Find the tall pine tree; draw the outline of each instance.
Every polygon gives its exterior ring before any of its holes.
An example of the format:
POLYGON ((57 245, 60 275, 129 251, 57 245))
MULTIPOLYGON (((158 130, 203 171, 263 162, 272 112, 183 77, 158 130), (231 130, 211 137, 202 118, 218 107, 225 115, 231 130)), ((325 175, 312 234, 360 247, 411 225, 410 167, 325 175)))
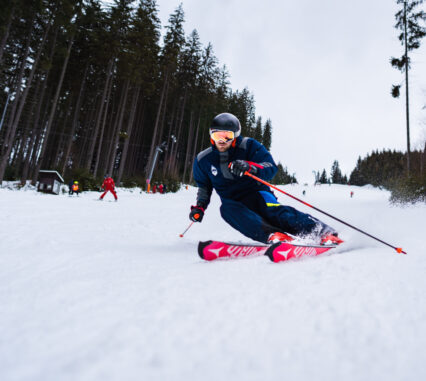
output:
MULTIPOLYGON (((398 38, 404 47, 404 54, 399 58, 392 57, 390 61, 392 66, 405 74, 406 114, 407 148, 407 174, 410 174, 410 128, 409 105, 409 80, 410 58, 408 53, 420 47, 421 40, 426 34, 425 21, 426 23, 426 13, 422 10, 417 10, 417 7, 423 3, 423 0, 397 0, 397 4, 402 5, 402 8, 396 13, 395 17, 397 21, 395 28, 401 31, 398 38)), ((391 93, 394 98, 399 97, 401 85, 393 85, 391 93)))
POLYGON ((267 119, 266 123, 265 123, 262 141, 263 144, 267 150, 270 150, 272 142, 272 124, 270 119, 267 119))

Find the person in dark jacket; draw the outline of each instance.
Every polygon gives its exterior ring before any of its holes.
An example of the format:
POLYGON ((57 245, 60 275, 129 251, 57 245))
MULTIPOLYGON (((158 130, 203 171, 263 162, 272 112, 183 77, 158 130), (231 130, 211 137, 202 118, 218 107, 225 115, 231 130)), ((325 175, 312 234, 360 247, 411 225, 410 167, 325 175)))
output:
POLYGON ((221 199, 222 204, 220 210, 222 218, 231 226, 249 238, 260 242, 267 243, 292 240, 291 235, 298 236, 317 235, 322 243, 329 242, 338 243, 342 242, 334 229, 310 215, 301 212, 290 206, 281 205, 269 187, 249 177, 244 175, 246 171, 266 181, 271 180, 277 171, 277 167, 271 155, 262 144, 254 139, 240 136, 241 130, 240 122, 234 115, 227 113, 218 114, 213 120, 210 129, 211 146, 198 154, 194 161, 193 170, 194 179, 198 187, 196 205, 191 206, 190 219, 195 222, 201 222, 209 203, 214 188, 221 199))

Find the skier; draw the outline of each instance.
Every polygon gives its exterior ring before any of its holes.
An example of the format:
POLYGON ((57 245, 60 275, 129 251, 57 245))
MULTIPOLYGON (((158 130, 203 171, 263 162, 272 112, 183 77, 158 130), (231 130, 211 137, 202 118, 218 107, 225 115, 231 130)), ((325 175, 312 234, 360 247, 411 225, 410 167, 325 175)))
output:
POLYGON ((313 235, 319 239, 321 243, 342 243, 334 229, 308 214, 303 213, 290 206, 280 205, 270 188, 245 175, 246 171, 265 180, 270 180, 277 173, 277 167, 272 157, 263 145, 254 139, 240 136, 241 130, 240 122, 233 114, 223 113, 216 116, 211 123, 210 132, 211 147, 199 153, 194 161, 193 170, 193 175, 198 187, 196 206, 191 206, 190 221, 201 222, 208 206, 213 189, 218 193, 222 203, 220 210, 222 218, 231 226, 246 236, 260 242, 269 243, 293 240, 287 233, 298 236, 313 235))
POLYGON ((107 174, 106 174, 104 178, 104 179, 103 183, 101 187, 104 189, 104 193, 100 196, 100 200, 103 200, 104 197, 109 190, 113 195, 116 201, 118 200, 117 195, 115 191, 115 184, 113 179, 107 174))
POLYGON ((78 196, 80 191, 79 186, 79 185, 78 181, 74 181, 71 188, 70 195, 73 195, 75 192, 77 195, 78 196))
POLYGON ((69 190, 69 195, 72 195, 72 189, 73 183, 74 183, 72 179, 71 179, 68 184, 69 190))

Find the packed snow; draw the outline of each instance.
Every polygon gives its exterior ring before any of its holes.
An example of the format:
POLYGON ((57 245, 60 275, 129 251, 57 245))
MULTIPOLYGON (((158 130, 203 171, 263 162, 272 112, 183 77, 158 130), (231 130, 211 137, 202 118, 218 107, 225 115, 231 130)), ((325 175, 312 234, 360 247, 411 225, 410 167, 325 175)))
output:
POLYGON ((403 255, 282 195, 279 200, 318 217, 336 228, 345 242, 339 248, 322 255, 273 264, 266 256, 205 262, 197 254, 197 241, 209 239, 252 242, 224 223, 219 214, 220 201, 215 194, 202 223, 193 225, 183 238, 178 237, 189 224, 189 207, 195 201, 196 188, 190 187, 173 194, 146 194, 139 191, 119 189, 117 203, 109 193, 103 202, 97 201, 100 193, 87 192, 77 196, 40 194, 30 188, 18 191, 0 188, 0 377, 1 381, 24 380, 325 380, 426 380, 425 346, 426 342, 426 205, 390 206, 388 192, 370 187, 293 185, 281 188, 409 253, 403 255))

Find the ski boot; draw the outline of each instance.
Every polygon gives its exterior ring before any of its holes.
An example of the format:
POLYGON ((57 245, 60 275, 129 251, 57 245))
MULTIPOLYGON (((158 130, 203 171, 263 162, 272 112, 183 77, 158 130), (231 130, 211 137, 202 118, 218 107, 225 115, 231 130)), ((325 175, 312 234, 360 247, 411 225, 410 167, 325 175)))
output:
POLYGON ((330 233, 332 234, 327 234, 321 237, 320 245, 338 245, 345 242, 338 237, 338 233, 330 233))
POLYGON ((278 232, 277 232, 270 234, 270 235, 268 239, 268 244, 271 244, 281 242, 289 242, 293 240, 294 239, 290 236, 284 233, 278 232))

